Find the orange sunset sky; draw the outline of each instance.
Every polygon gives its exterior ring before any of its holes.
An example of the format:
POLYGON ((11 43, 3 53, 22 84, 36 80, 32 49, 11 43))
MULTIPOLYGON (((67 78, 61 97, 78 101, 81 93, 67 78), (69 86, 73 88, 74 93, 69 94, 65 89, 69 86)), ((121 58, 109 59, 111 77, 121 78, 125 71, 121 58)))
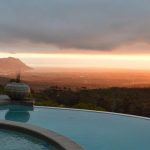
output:
POLYGON ((19 58, 27 64, 33 67, 85 67, 104 68, 111 68, 130 69, 150 69, 150 55, 148 54, 129 54, 91 54, 71 53, 56 53, 50 54, 51 53, 46 54, 40 53, 18 53, 14 54, 4 53, 0 53, 0 56, 3 57, 14 57, 19 58))
POLYGON ((62 0, 53 0, 49 1, 45 0, 38 0, 38 2, 34 0, 29 0, 23 1, 17 0, 13 1, 5 0, 0 0, 0 58, 9 57, 15 57, 20 59, 27 64, 33 67, 80 67, 109 68, 132 69, 144 69, 149 70, 150 68, 150 1, 144 0, 119 0, 121 1, 116 0, 112 1, 108 0, 78 0, 74 1, 62 0))

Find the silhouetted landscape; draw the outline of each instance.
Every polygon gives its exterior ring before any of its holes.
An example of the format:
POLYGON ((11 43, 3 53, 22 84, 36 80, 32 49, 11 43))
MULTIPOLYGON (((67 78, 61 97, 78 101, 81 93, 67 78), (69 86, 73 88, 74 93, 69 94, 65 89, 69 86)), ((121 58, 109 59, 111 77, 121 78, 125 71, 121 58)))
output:
POLYGON ((74 89, 79 88, 85 87, 90 89, 97 88, 118 87, 150 87, 150 73, 149 71, 139 70, 125 70, 113 69, 115 70, 109 69, 100 69, 92 68, 94 69, 80 68, 47 68, 45 69, 35 69, 29 72, 27 72, 23 74, 22 75, 23 80, 24 80, 30 83, 33 87, 35 89, 39 88, 42 89, 50 85, 50 86, 54 86, 65 87, 63 86, 69 87, 74 89))
MULTIPOLYGON (((7 69, 0 69, 0 80, 2 85, 5 85, 10 78, 15 78, 17 73, 21 70, 21 79, 29 84, 30 84, 31 88, 35 90, 41 90, 46 88, 50 86, 67 87, 73 89, 79 89, 83 87, 85 87, 89 89, 101 88, 116 87, 150 87, 150 71, 144 70, 140 70, 118 69, 112 69, 90 68, 67 68, 63 67, 39 68, 32 68, 28 66, 22 62, 18 59, 13 58, 10 58, 6 59, 1 59, 6 61, 5 62, 3 66, 7 69)), ((1 60, 0 61, 0 65, 3 64, 1 60)))
MULTIPOLYGON (((35 100, 35 104, 38 105, 46 106, 61 107, 69 107, 74 108, 87 109, 105 111, 121 113, 137 115, 150 117, 150 88, 107 88, 91 89, 83 88, 76 90, 76 91, 66 87, 62 88, 56 86, 52 86, 50 87, 40 91, 36 91, 32 90, 30 97, 31 98, 35 100)), ((5 94, 4 86, 0 86, 0 94, 5 94)))
MULTIPOLYGON (((130 114, 145 116, 150 116, 150 72, 142 70, 119 70, 104 69, 68 68, 40 68, 28 69, 31 67, 27 67, 27 70, 21 73, 21 80, 22 80, 30 85, 32 92, 30 96, 31 98, 35 99, 36 105, 41 105, 61 107, 70 107, 75 108, 90 109, 108 111, 130 114)), ((17 75, 15 72, 11 72, 11 68, 9 74, 7 71, 7 75, 2 73, 0 79, 1 90, 1 94, 5 94, 4 86, 17 75)), ((23 66, 27 66, 24 63, 23 66)))

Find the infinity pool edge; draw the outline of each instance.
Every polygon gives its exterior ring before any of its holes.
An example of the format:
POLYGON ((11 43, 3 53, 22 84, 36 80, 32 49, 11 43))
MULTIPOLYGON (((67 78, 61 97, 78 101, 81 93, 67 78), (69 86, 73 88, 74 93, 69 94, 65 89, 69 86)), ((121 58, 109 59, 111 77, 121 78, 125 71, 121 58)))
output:
POLYGON ((100 113, 112 115, 117 115, 126 117, 130 117, 140 119, 149 120, 150 122, 150 118, 148 117, 141 116, 129 114, 118 113, 114 112, 102 111, 93 110, 83 109, 71 108, 57 107, 44 106, 40 106, 34 105, 34 107, 41 108, 52 109, 65 110, 76 111, 87 112, 96 113, 100 113))

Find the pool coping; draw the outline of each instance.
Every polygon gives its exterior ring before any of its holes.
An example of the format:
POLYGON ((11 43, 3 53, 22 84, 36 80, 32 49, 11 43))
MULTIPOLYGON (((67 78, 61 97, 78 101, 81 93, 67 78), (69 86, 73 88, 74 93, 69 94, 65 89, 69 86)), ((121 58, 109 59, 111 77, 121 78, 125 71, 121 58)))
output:
POLYGON ((57 148, 59 149, 57 150, 83 150, 83 148, 79 145, 70 139, 59 134, 53 131, 51 131, 47 129, 35 126, 35 125, 28 124, 24 123, 20 123, 12 121, 8 121, 0 120, 0 130, 1 128, 3 129, 12 130, 26 134, 37 137, 46 141, 53 145, 57 148))
POLYGON ((34 105, 34 107, 41 108, 52 109, 65 110, 78 111, 87 112, 96 113, 100 113, 112 115, 116 115, 120 116, 129 117, 140 119, 149 120, 150 122, 150 118, 148 117, 141 116, 128 114, 119 113, 113 112, 101 111, 93 110, 83 109, 71 108, 57 107, 43 106, 34 105))

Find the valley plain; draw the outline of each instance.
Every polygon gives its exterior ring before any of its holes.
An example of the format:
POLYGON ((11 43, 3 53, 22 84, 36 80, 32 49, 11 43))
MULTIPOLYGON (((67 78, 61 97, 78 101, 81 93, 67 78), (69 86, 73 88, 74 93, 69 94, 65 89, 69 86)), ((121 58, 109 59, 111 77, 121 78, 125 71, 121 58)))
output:
MULTIPOLYGON (((96 69, 76 68, 72 69, 68 68, 35 68, 24 73, 23 71, 21 74, 21 79, 26 82, 35 90, 45 89, 46 88, 50 86, 67 87, 69 87, 73 89, 79 89, 85 87, 89 89, 101 88, 116 87, 150 87, 150 71, 140 70, 130 70, 112 69, 114 70, 108 69, 100 69, 94 68, 96 69)), ((7 78, 11 79, 16 77, 17 72, 15 73, 5 74, 1 74, 1 76, 7 78)), ((7 80, 2 80, 3 82, 0 83, 5 84, 5 81, 7 82, 7 80)))

